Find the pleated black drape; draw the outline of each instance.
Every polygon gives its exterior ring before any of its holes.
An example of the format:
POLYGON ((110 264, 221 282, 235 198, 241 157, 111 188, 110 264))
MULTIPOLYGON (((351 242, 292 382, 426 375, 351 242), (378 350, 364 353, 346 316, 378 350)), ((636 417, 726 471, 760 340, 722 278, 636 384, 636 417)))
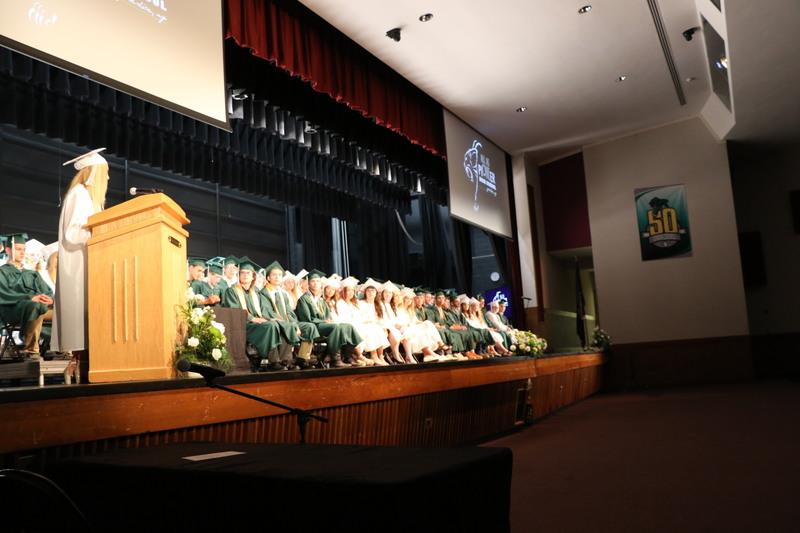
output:
POLYGON ((468 294, 472 294, 472 240, 471 236, 472 226, 451 217, 451 230, 453 245, 454 264, 456 275, 456 285, 458 291, 468 294))
POLYGON ((328 274, 332 273, 333 264, 331 251, 333 246, 331 223, 331 218, 304 210, 298 209, 296 213, 297 235, 303 250, 303 265, 307 270, 318 269, 328 274))
POLYGON ((445 224, 447 219, 443 216, 440 208, 436 203, 425 197, 419 197, 419 207, 423 239, 423 253, 425 277, 424 285, 432 289, 451 287, 454 283, 452 274, 453 268, 453 263, 445 224))
MULTIPOLYGON (((421 185, 428 188, 435 201, 445 202, 446 192, 441 175, 434 179, 377 151, 377 146, 366 149, 331 128, 312 134, 306 130, 307 122, 255 95, 243 101, 235 101, 231 132, 223 131, 177 113, 55 68, 0 46, 0 122, 84 147, 107 147, 109 154, 282 202, 322 215, 352 221, 360 210, 372 205, 402 213, 410 213, 410 191, 421 185)), ((432 159, 416 158, 434 172, 441 159, 430 154, 432 159)), ((376 131, 403 139, 398 135, 373 124, 376 131)), ((367 138, 368 127, 362 124, 358 138, 367 138)), ((269 64, 263 61, 261 67, 268 70, 269 64)), ((333 109, 340 105, 330 100, 333 109)))
POLYGON ((512 279, 508 250, 508 240, 495 234, 486 232, 490 241, 494 255, 495 255, 500 273, 505 283, 511 283, 512 279))
POLYGON ((404 283, 409 277, 409 271, 408 248, 406 238, 401 228, 394 211, 373 207, 359 209, 357 223, 349 228, 350 232, 357 235, 351 239, 351 243, 358 242, 358 256, 351 255, 351 272, 363 281, 368 277, 393 280, 399 283, 404 283))

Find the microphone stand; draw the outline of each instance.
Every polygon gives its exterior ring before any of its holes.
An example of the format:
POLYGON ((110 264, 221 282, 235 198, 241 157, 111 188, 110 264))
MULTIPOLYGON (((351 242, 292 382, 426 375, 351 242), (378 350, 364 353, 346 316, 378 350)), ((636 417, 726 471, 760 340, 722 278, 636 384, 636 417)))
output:
POLYGON ((290 407, 262 398, 228 387, 215 383, 215 377, 211 376, 203 376, 206 381, 206 385, 211 388, 221 390, 260 402, 282 409, 296 416, 296 418, 300 434, 300 443, 305 443, 306 426, 311 419, 315 419, 325 423, 329 422, 327 418, 314 414, 308 411, 296 408, 290 407))

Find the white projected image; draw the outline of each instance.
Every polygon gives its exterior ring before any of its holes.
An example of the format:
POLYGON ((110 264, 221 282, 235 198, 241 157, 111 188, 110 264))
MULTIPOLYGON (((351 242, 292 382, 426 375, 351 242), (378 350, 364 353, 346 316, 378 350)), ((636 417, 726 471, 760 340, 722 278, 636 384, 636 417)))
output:
POLYGON ((449 181, 449 200, 451 216, 505 237, 512 238, 512 229, 507 178, 506 155, 504 151, 489 141, 452 114, 445 111, 445 129, 446 135, 449 181))
POLYGON ((0 44, 85 77, 223 128, 228 128, 225 95, 221 0, 3 0, 3 11, 0 20, 0 44))

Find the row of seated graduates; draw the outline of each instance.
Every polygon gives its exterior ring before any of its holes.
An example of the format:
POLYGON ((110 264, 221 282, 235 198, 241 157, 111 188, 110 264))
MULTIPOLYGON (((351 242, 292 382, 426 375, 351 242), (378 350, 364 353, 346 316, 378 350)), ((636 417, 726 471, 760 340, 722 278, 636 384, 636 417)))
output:
POLYGON ((336 274, 328 276, 318 270, 302 271, 295 275, 287 271, 276 261, 263 269, 248 257, 227 256, 208 259, 190 257, 188 268, 190 286, 197 299, 197 305, 241 308, 247 311, 246 335, 249 350, 255 360, 254 369, 274 371, 326 367, 334 368, 378 366, 471 360, 510 355, 513 328, 504 314, 506 303, 502 300, 491 302, 491 311, 486 311, 482 296, 472 298, 443 290, 413 289, 368 278, 363 284, 353 277, 343 278, 336 274))

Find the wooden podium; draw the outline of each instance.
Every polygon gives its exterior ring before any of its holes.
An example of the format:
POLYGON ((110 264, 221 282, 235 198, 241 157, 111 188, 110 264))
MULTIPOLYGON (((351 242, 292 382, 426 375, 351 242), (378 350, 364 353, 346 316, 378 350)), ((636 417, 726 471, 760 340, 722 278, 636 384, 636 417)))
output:
POLYGON ((91 216, 86 227, 93 233, 87 244, 88 254, 87 272, 88 278, 89 381, 95 383, 158 379, 174 377, 174 349, 177 336, 177 306, 183 304, 186 287, 186 240, 189 233, 182 227, 189 222, 181 208, 167 196, 159 193, 137 197, 91 216))

